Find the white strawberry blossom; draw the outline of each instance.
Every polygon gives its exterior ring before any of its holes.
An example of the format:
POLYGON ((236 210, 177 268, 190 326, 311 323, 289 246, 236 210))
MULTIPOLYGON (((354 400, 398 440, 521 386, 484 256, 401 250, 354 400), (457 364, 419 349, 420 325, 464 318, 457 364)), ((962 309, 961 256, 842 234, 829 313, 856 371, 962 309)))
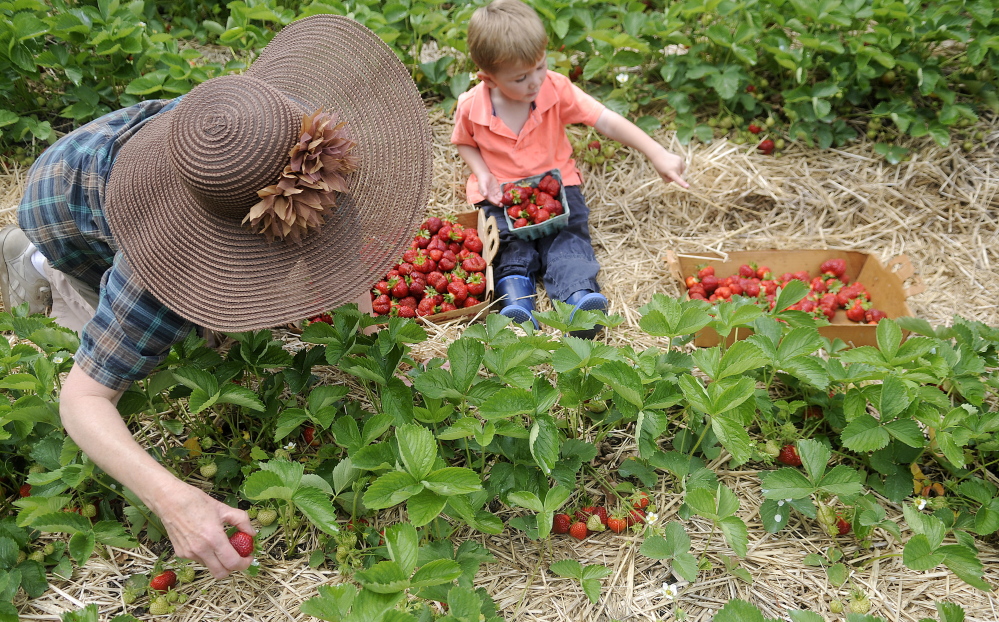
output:
POLYGON ((624 84, 627 82, 629 78, 628 74, 624 73, 621 73, 617 74, 616 79, 619 83, 624 84))
POLYGON ((654 512, 650 512, 645 515, 645 520, 648 525, 653 525, 659 520, 659 516, 654 512))
POLYGON ((664 598, 669 601, 673 601, 678 595, 678 589, 675 584, 663 583, 662 587, 661 592, 664 598))
POLYGON ((922 510, 926 507, 927 503, 928 502, 924 499, 920 499, 917 505, 917 510, 922 510))
POLYGON ((296 442, 289 442, 288 444, 284 446, 285 451, 290 451, 294 450, 296 446, 296 442))

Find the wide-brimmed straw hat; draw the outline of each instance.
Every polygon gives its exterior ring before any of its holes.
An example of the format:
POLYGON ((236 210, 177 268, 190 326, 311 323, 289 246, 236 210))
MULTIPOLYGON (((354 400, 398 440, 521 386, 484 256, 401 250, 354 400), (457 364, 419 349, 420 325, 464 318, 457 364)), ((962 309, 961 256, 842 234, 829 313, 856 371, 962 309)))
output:
POLYGON ((150 121, 128 140, 116 157, 106 189, 106 213, 114 238, 145 289, 177 314, 199 325, 222 332, 268 328, 305 318, 361 296, 398 260, 422 221, 429 196, 431 172, 430 134, 427 113, 414 82, 393 51, 368 29, 345 16, 315 15, 290 24, 276 35, 245 74, 215 78, 195 87, 173 108, 150 121))

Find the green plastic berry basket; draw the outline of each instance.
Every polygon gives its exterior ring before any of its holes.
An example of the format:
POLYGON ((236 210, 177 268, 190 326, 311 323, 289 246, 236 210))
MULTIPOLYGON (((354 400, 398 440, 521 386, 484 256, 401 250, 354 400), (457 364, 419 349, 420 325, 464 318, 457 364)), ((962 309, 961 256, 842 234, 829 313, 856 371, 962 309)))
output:
POLYGON ((527 225, 519 228, 514 228, 514 224, 506 210, 508 206, 504 206, 504 216, 508 229, 517 237, 527 240, 533 240, 553 234, 565 227, 569 219, 570 209, 566 199, 566 194, 559 169, 552 169, 543 173, 519 180, 502 184, 503 188, 514 185, 536 187, 542 178, 550 174, 560 183, 560 190, 558 199, 562 204, 564 210, 562 214, 550 218, 543 223, 527 225))

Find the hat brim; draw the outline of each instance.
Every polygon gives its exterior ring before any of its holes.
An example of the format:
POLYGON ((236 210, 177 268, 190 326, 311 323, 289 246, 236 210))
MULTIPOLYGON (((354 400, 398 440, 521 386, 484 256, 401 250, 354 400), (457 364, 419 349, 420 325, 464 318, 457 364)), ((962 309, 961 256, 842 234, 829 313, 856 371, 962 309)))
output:
POLYGON ((348 177, 349 190, 340 196, 321 229, 306 236, 300 245, 281 241, 271 243, 236 222, 209 215, 191 196, 167 158, 167 137, 172 110, 154 119, 128 140, 116 158, 106 192, 108 218, 115 239, 144 287, 175 313, 199 325, 219 331, 251 330, 276 326, 308 317, 359 297, 400 258, 424 216, 430 190, 431 167, 430 132, 426 109, 408 72, 388 46, 357 22, 340 16, 322 14, 289 25, 275 37, 246 74, 274 86, 309 113, 321 109, 337 114, 355 145, 358 169, 348 177))

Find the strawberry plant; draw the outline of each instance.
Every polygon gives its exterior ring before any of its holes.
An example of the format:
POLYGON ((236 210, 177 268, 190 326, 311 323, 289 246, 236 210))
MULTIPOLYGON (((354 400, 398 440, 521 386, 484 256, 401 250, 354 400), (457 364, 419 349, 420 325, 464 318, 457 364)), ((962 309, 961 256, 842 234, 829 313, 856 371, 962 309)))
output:
POLYGON ((590 601, 595 604, 599 602, 600 588, 600 579, 614 572, 609 568, 601 565, 583 565, 576 560, 568 559, 553 563, 549 566, 550 571, 561 577, 577 580, 590 601))

